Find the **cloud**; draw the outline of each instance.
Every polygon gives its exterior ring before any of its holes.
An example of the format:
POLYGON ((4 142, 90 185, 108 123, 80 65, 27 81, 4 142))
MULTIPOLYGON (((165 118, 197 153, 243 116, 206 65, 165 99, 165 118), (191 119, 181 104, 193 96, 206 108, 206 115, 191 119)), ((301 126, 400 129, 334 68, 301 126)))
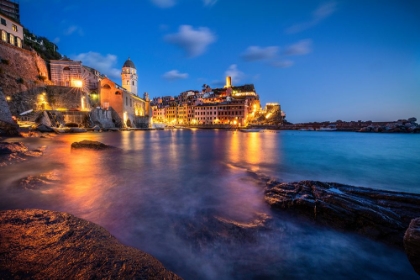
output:
POLYGON ((212 6, 219 0, 203 0, 204 5, 207 6, 212 6))
POLYGON ((225 72, 225 76, 230 76, 232 80, 232 83, 235 84, 235 83, 237 84, 243 79, 245 75, 243 72, 239 71, 236 64, 233 64, 229 66, 229 67, 225 72))
POLYGON ((174 0, 151 0, 152 3, 160 8, 168 8, 173 7, 176 3, 176 1, 174 0))
POLYGON ((271 47, 262 48, 258 46, 251 46, 247 48, 247 50, 240 56, 246 61, 252 61, 265 60, 274 58, 277 54, 279 48, 276 46, 269 46, 271 47))
POLYGON ((216 36, 208 28, 204 27, 199 27, 198 29, 194 30, 192 26, 188 25, 180 25, 178 33, 170 34, 166 35, 163 39, 167 42, 175 45, 181 48, 186 52, 189 57, 194 57, 198 56, 202 54, 206 51, 207 46, 216 41, 216 36))
POLYGON ((270 64, 274 67, 281 68, 286 68, 290 67, 294 65, 294 62, 290 60, 281 60, 279 61, 275 61, 270 64))
POLYGON ((60 42, 60 38, 59 37, 55 37, 53 40, 54 41, 52 42, 56 44, 60 42))
POLYGON ((316 25, 321 21, 331 15, 337 10, 337 6, 336 2, 332 1, 332 2, 325 3, 321 5, 315 10, 312 12, 312 16, 310 20, 305 22, 303 22, 293 25, 285 30, 286 33, 291 34, 300 32, 312 27, 316 25))
POLYGON ((285 55, 304 55, 310 53, 312 50, 312 41, 309 39, 305 39, 307 40, 302 40, 294 44, 287 47, 284 52, 285 55))
POLYGON ((175 80, 184 79, 188 78, 188 74, 186 73, 181 73, 177 70, 172 70, 167 72, 162 76, 167 80, 175 80))
POLYGON ((121 78, 121 69, 115 68, 115 66, 117 63, 117 56, 110 54, 103 56, 99 53, 93 52, 88 52, 86 53, 82 53, 71 57, 71 59, 78 61, 82 61, 82 64, 93 68, 97 70, 101 73, 106 75, 110 78, 119 79, 121 78))
POLYGON ((75 25, 73 25, 69 27, 64 31, 65 36, 66 35, 70 35, 76 32, 77 32, 78 35, 83 36, 84 34, 83 29, 75 25))

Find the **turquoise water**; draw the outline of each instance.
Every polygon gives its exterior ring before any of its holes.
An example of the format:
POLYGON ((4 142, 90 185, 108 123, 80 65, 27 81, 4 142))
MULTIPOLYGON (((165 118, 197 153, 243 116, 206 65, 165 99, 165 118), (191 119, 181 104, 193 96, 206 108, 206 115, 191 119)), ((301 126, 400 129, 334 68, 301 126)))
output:
POLYGON ((249 133, 220 130, 174 130, 170 131, 134 131, 61 135, 53 139, 22 139, 31 148, 47 145, 46 151, 42 157, 0 169, 0 209, 35 208, 65 211, 103 226, 125 244, 136 247, 157 257, 165 266, 186 279, 316 279, 397 279, 419 279, 403 252, 359 236, 316 227, 271 210, 263 200, 264 183, 256 179, 255 173, 287 181, 310 180, 331 181, 365 187, 420 193, 420 156, 419 150, 420 134, 374 134, 292 131, 249 133), (106 151, 71 151, 70 143, 84 139, 97 140, 120 149, 106 151), (25 187, 20 179, 43 174, 34 187, 25 187))

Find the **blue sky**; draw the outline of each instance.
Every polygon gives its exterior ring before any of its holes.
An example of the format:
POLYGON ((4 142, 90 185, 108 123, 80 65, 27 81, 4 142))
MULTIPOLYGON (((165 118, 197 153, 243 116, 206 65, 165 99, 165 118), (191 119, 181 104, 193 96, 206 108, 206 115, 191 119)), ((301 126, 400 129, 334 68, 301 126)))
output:
POLYGON ((178 94, 189 89, 200 90, 204 83, 216 88, 223 85, 226 75, 232 75, 233 85, 254 84, 263 105, 268 102, 279 102, 291 122, 350 120, 363 120, 384 121, 413 117, 420 118, 420 0, 344 0, 328 1, 306 0, 146 0, 131 1, 87 0, 82 1, 44 0, 20 0, 21 23, 32 32, 40 36, 45 36, 58 45, 60 53, 99 70, 121 85, 120 71, 125 60, 130 57, 136 66, 139 78, 139 94, 146 91, 153 97, 178 94))

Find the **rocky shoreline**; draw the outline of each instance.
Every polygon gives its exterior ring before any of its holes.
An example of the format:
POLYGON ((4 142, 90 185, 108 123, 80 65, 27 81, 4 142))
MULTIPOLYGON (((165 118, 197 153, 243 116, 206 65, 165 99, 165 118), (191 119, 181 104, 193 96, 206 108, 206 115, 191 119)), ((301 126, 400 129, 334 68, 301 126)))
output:
POLYGON ((267 182, 265 193, 265 201, 273 208, 279 211, 285 211, 293 215, 301 217, 323 226, 327 226, 348 232, 354 232, 405 250, 416 272, 420 274, 420 194, 416 194, 396 192, 357 187, 335 183, 327 183, 316 181, 305 181, 290 183, 282 183, 272 180, 267 182))
POLYGON ((0 279, 7 279, 138 279, 182 279, 167 269, 156 259, 150 255, 139 250, 122 244, 108 232, 104 228, 66 213, 43 210, 9 210, 0 212, 0 263, 0 279))

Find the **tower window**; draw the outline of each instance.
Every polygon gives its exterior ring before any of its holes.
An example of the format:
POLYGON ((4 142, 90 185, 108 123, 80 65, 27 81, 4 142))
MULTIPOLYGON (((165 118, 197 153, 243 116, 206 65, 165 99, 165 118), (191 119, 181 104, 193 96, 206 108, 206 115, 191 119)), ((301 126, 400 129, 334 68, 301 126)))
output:
POLYGON ((1 19, 1 24, 5 26, 6 26, 6 20, 2 18, 1 19))
POLYGON ((132 83, 133 87, 134 85, 134 80, 132 83))
POLYGON ((17 32, 18 30, 17 26, 13 24, 12 27, 13 31, 17 32))

